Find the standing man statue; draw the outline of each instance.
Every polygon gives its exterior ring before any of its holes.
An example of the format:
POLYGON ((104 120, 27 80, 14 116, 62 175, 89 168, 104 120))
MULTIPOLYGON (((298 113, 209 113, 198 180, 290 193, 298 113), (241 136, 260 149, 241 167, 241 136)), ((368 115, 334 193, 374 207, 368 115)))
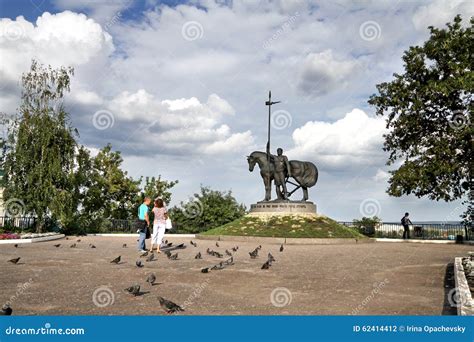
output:
POLYGON ((283 153, 283 149, 278 147, 277 152, 277 156, 272 156, 271 160, 274 165, 274 180, 278 199, 288 199, 288 193, 286 185, 286 176, 291 177, 291 171, 289 162, 287 157, 283 153))

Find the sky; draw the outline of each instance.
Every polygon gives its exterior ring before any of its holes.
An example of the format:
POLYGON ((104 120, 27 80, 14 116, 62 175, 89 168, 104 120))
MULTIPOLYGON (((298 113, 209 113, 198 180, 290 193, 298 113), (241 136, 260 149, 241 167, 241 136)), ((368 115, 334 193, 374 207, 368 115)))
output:
MULTIPOLYGON (((385 118, 376 116, 367 100, 376 90, 376 84, 392 80, 395 73, 403 71, 402 54, 411 46, 422 44, 429 36, 428 26, 442 27, 460 13, 466 21, 474 14, 474 1, 397 1, 373 0, 345 1, 255 0, 226 1, 221 0, 169 1, 143 0, 20 0, 12 1, 0 0, 0 109, 9 115, 15 113, 19 103, 21 73, 28 71, 32 58, 53 66, 74 66, 75 74, 65 105, 73 124, 80 132, 80 142, 95 153, 109 142, 124 158, 123 168, 133 177, 162 175, 163 179, 180 181, 173 191, 172 205, 187 200, 203 185, 219 190, 231 190, 238 201, 248 206, 264 198, 263 183, 258 171, 249 172, 246 157, 253 151, 264 151, 267 138, 268 109, 265 105, 270 89, 274 100, 282 101, 274 106, 271 119, 272 153, 280 146, 289 159, 311 161, 319 168, 319 182, 309 190, 310 198, 318 207, 318 212, 338 220, 346 220, 375 215, 386 221, 397 221, 408 210, 413 220, 457 220, 463 210, 460 201, 448 203, 410 196, 395 198, 386 193, 388 172, 398 165, 386 166, 387 154, 382 150, 386 128, 385 118)), ((301 191, 297 191, 291 199, 301 199, 301 191)))

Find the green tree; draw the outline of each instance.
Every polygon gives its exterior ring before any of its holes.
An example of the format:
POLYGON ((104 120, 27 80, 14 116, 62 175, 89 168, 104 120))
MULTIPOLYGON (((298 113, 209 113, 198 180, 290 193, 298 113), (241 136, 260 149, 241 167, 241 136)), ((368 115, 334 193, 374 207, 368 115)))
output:
POLYGON ((140 181, 133 180, 133 178, 128 176, 127 172, 122 170, 121 167, 123 160, 119 151, 112 151, 112 146, 109 144, 101 149, 97 155, 88 162, 88 158, 84 155, 84 164, 85 172, 80 175, 86 178, 77 180, 79 184, 84 183, 86 187, 82 196, 82 215, 88 220, 88 224, 92 226, 100 226, 104 219, 114 218, 119 219, 127 219, 132 218, 132 209, 135 207, 140 190, 139 185, 140 181))
POLYGON ((55 218, 61 219, 70 213, 73 199, 71 194, 72 186, 71 176, 74 172, 77 131, 73 130, 69 122, 69 118, 62 104, 64 93, 70 89, 70 79, 73 74, 73 69, 62 67, 58 69, 47 68, 33 60, 29 73, 23 74, 21 81, 22 88, 21 97, 21 103, 18 116, 9 127, 7 146, 3 164, 6 174, 6 187, 4 193, 5 200, 15 199, 24 204, 24 211, 35 214, 38 219, 37 231, 41 231, 44 226, 46 217, 50 215, 55 218))
POLYGON ((354 219, 353 222, 354 226, 356 226, 360 233, 361 233, 368 236, 374 236, 375 234, 375 229, 378 224, 381 223, 381 219, 376 216, 372 216, 374 217, 362 217, 362 219, 354 219))
MULTIPOLYGON (((431 37, 421 46, 410 47, 403 55, 404 73, 394 75, 394 80, 377 85, 378 94, 372 95, 369 100, 370 104, 375 106, 377 115, 386 115, 389 133, 385 135, 384 150, 389 152, 388 165, 397 165, 398 169, 390 171, 389 187, 387 191, 391 196, 400 196, 411 193, 418 197, 427 196, 431 199, 450 201, 463 198, 472 190, 473 154, 473 119, 472 115, 474 107, 473 97, 474 79, 472 54, 474 50, 473 28, 474 18, 470 18, 470 25, 463 29, 461 16, 456 16, 453 23, 448 23, 446 28, 440 29, 429 27, 431 37)), ((472 223, 472 205, 466 215, 472 223)))
POLYGON ((162 180, 161 175, 158 175, 158 177, 146 177, 141 196, 139 200, 143 201, 144 197, 149 197, 153 200, 158 197, 163 199, 164 203, 170 203, 172 195, 170 191, 178 182, 177 180, 171 181, 162 180))
POLYGON ((187 202, 182 202, 177 206, 170 209, 170 216, 174 224, 180 231, 192 233, 196 233, 205 231, 225 224, 242 217, 245 213, 246 208, 243 204, 239 204, 233 196, 231 191, 224 192, 212 190, 208 187, 201 186, 201 193, 195 193, 193 197, 187 202))

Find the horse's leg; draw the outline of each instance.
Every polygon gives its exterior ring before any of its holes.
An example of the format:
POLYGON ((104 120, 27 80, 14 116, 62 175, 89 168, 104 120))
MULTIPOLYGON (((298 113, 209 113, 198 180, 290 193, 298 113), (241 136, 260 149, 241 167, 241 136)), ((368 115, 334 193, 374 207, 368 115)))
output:
POLYGON ((265 194, 265 201, 270 201, 271 199, 271 180, 269 176, 266 176, 265 178, 264 176, 265 194))
POLYGON ((303 191, 303 201, 307 201, 308 199, 308 188, 306 187, 302 187, 303 191))

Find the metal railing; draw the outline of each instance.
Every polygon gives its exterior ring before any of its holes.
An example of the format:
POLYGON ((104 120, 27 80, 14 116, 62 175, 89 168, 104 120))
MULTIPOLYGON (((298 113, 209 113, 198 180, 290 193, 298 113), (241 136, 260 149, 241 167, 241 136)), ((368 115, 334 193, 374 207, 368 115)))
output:
MULTIPOLYGON (((460 234, 464 240, 474 240, 474 233, 473 228, 469 228, 462 224, 442 223, 418 223, 409 226, 409 239, 436 240, 456 240, 460 234)), ((400 223, 385 222, 381 222, 374 225, 364 225, 356 224, 353 222, 341 221, 337 223, 357 229, 362 233, 369 236, 379 238, 403 238, 404 228, 400 223)))
POLYGON ((28 216, 28 217, 24 216, 18 217, 4 216, 0 216, 0 228, 7 230, 9 229, 25 231, 34 229, 36 224, 36 219, 37 218, 28 216))

